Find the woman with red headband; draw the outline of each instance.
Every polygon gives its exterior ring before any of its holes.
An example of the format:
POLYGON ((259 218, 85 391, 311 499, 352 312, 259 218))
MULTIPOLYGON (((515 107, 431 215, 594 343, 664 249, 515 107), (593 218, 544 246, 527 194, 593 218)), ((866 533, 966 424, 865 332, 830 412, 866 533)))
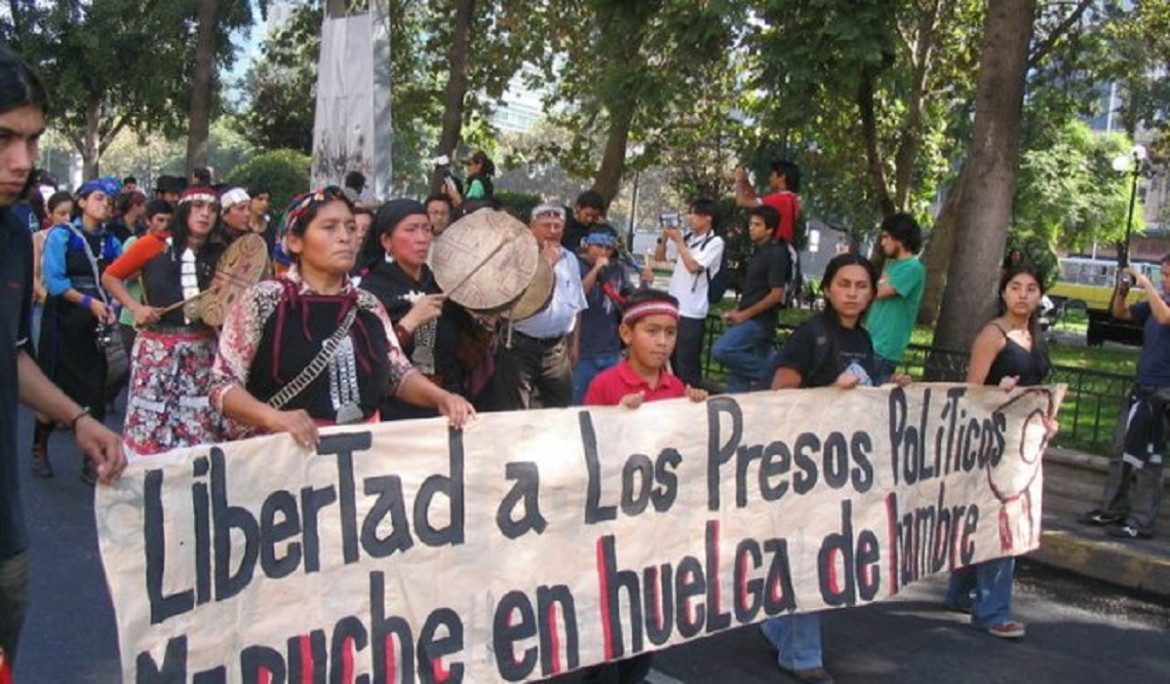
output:
POLYGON ((286 243, 294 264, 286 274, 252 287, 235 304, 223 328, 211 395, 213 404, 227 416, 249 427, 239 434, 287 432, 303 447, 316 446, 318 426, 377 421, 379 401, 386 393, 413 404, 437 409, 459 428, 474 416, 474 408, 463 398, 439 388, 414 369, 400 347, 384 308, 374 296, 353 286, 348 276, 354 265, 359 247, 352 203, 338 188, 329 187, 294 198, 286 214, 286 243))
POLYGON ((217 223, 217 195, 211 188, 192 187, 183 191, 167 234, 148 233, 137 240, 103 275, 102 284, 133 314, 136 326, 141 328, 132 350, 132 367, 123 437, 125 450, 137 455, 156 454, 176 448, 219 441, 222 433, 220 416, 209 408, 208 392, 211 366, 216 352, 216 331, 202 321, 197 299, 166 312, 167 307, 192 299, 210 286, 225 244, 217 223), (123 282, 140 277, 143 289, 142 303, 129 294, 123 282))

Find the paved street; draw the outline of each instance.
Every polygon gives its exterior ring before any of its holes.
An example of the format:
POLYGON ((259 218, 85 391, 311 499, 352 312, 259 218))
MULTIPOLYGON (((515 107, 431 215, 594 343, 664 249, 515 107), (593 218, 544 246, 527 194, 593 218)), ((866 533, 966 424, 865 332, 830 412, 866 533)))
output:
MULTIPOLYGON (((1170 606, 1123 595, 1101 584, 1061 575, 1037 566, 1025 566, 1017 584, 1017 616, 1029 625, 1028 637, 1019 643, 1005 643, 967 627, 966 616, 946 612, 939 604, 943 583, 940 577, 911 587, 895 601, 825 616, 826 663, 839 682, 1170 682, 1170 606)), ((32 608, 22 641, 16 682, 117 682, 120 678, 112 609, 105 589, 92 522, 92 492, 77 479, 79 460, 67 433, 58 432, 51 445, 57 477, 47 481, 26 476, 22 485, 33 544, 32 608)), ((651 682, 722 683, 783 681, 755 628, 742 628, 659 654, 651 682)), ((30 416, 22 415, 21 454, 28 452, 30 416)))

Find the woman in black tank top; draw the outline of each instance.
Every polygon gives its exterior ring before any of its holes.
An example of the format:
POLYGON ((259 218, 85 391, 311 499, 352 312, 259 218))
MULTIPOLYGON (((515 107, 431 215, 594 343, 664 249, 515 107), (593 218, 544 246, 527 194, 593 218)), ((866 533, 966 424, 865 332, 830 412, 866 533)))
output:
MULTIPOLYGON (((1043 279, 1031 265, 1020 264, 1005 270, 1000 280, 999 295, 999 315, 983 327, 973 343, 966 380, 970 384, 996 385, 1009 390, 1015 387, 1041 384, 1049 373, 1051 367, 1038 323, 1040 304, 1043 294, 1043 279)), ((980 563, 952 572, 945 603, 951 608, 971 613, 973 625, 997 637, 1013 639, 1024 636, 1025 626, 1011 617, 1011 602, 1015 557, 1006 557, 980 563)))

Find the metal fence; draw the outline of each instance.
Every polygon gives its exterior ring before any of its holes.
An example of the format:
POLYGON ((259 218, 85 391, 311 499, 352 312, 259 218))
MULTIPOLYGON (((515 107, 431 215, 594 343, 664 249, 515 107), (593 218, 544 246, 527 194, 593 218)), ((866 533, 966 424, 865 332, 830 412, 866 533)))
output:
MULTIPOLYGON (((1132 376, 1067 366, 1055 366, 1050 379, 1051 384, 1067 384, 1068 389, 1059 413, 1060 431, 1054 442, 1059 445, 1076 448, 1090 453, 1106 455, 1110 449, 1118 417, 1133 380, 1132 376)), ((935 380, 960 382, 965 378, 969 354, 965 351, 948 350, 922 345, 910 345, 898 369, 919 381, 928 375, 935 380)), ((703 364, 705 377, 719 382, 725 378, 725 371, 710 355, 711 344, 723 331, 725 326, 719 316, 711 315, 706 320, 703 364)), ((778 329, 778 344, 783 343, 795 328, 782 325, 778 329)))

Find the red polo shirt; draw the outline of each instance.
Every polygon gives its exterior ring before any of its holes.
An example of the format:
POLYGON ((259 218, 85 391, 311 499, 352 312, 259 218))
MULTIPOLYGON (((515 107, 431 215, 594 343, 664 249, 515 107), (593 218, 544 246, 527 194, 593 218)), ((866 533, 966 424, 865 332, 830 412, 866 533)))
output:
POLYGON ((680 379, 664 370, 660 370, 658 386, 653 388, 635 372, 627 360, 622 360, 619 364, 604 371, 595 377, 590 384, 584 399, 584 405, 617 405, 624 396, 640 392, 645 392, 645 401, 653 401, 685 396, 686 386, 680 379))

